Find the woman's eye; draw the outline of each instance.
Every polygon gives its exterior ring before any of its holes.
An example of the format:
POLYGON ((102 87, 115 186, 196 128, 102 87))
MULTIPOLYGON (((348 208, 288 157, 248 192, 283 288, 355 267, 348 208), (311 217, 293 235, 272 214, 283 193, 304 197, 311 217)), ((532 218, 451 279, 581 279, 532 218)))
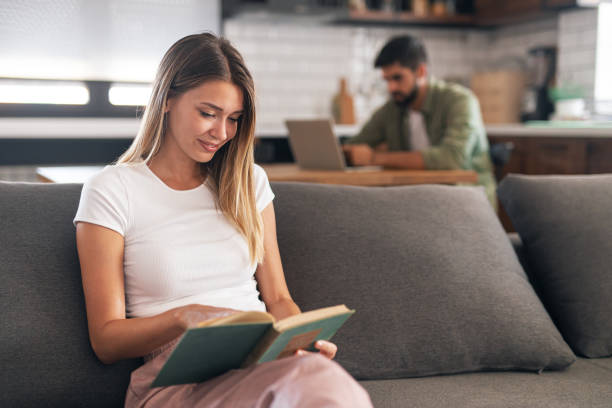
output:
POLYGON ((229 117, 229 120, 235 123, 239 122, 240 118, 240 117, 235 118, 229 117))
POLYGON ((207 112, 201 111, 200 110, 200 114, 204 117, 209 118, 213 118, 216 116, 213 114, 211 114, 207 112))

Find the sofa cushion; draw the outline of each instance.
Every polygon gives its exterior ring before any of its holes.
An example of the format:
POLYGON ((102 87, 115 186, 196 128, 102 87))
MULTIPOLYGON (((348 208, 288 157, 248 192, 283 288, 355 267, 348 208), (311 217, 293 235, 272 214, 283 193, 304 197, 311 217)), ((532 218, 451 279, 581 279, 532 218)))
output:
POLYGON ((559 369, 571 364, 575 359, 541 304, 520 265, 509 240, 481 189, 474 187, 426 186, 375 188, 291 183, 273 183, 278 239, 288 285, 296 302, 304 310, 344 303, 358 311, 333 339, 339 346, 338 361, 358 379, 382 379, 484 370, 523 370, 559 369))
POLYGON ((137 359, 106 366, 99 362, 89 344, 84 300, 75 241, 75 231, 72 222, 79 200, 81 185, 61 184, 54 185, 0 182, 0 274, 2 281, 0 288, 0 320, 2 324, 0 339, 0 360, 3 372, 2 405, 9 407, 62 406, 105 407, 122 406, 131 371, 141 363, 137 359))
POLYGON ((498 189, 500 200, 520 235, 527 253, 531 274, 545 305, 565 338, 577 354, 590 357, 612 356, 612 303, 609 298, 612 293, 612 175, 572 176, 530 176, 510 175, 503 180, 498 189))
POLYGON ((610 408, 612 399, 612 370, 603 368, 595 363, 612 360, 604 359, 597 360, 579 359, 573 365, 563 372, 545 372, 540 374, 513 372, 460 374, 458 375, 408 379, 364 381, 360 383, 369 393, 375 407, 396 408, 412 407, 427 408, 452 407, 476 407, 499 408, 518 407, 541 408, 574 408, 578 407, 601 408, 610 408))

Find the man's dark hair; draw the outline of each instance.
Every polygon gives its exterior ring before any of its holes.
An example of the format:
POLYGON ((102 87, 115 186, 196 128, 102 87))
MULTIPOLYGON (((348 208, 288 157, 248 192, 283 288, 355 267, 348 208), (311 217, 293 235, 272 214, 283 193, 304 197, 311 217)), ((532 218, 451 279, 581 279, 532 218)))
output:
POLYGON ((425 48, 421 40, 417 38, 407 35, 391 38, 380 51, 373 66, 377 68, 394 64, 396 62, 405 67, 416 70, 421 63, 427 63, 427 57, 425 48))

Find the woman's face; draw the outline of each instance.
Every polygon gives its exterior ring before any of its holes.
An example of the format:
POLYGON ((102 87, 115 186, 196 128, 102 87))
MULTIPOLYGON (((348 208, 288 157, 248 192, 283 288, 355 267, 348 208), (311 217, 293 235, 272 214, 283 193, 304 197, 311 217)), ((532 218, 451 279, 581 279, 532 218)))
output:
POLYGON ((235 84, 220 80, 216 80, 207 82, 180 95, 169 99, 167 104, 168 122, 165 143, 175 144, 178 150, 191 159, 199 163, 208 162, 221 147, 235 136, 238 126, 238 121, 243 111, 243 96, 241 90, 235 84))

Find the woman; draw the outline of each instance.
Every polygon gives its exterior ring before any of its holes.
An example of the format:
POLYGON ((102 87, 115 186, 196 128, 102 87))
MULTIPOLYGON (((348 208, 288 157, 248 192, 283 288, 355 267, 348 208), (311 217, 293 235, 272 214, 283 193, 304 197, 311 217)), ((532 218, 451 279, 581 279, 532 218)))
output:
POLYGON ((126 406, 351 406, 371 406, 368 395, 333 359, 337 349, 333 343, 322 341, 314 345, 320 353, 306 353, 241 370, 234 370, 203 383, 150 389, 150 384, 183 331, 201 321, 233 313, 237 310, 267 310, 278 319, 301 312, 290 296, 284 278, 276 238, 273 195, 264 171, 253 163, 255 110, 253 80, 239 53, 225 40, 209 33, 187 36, 174 44, 162 59, 138 135, 116 165, 108 166, 85 184, 75 220, 78 250, 81 266, 91 344, 98 358, 107 364, 124 358, 145 357, 145 364, 133 373, 126 398, 126 406))

